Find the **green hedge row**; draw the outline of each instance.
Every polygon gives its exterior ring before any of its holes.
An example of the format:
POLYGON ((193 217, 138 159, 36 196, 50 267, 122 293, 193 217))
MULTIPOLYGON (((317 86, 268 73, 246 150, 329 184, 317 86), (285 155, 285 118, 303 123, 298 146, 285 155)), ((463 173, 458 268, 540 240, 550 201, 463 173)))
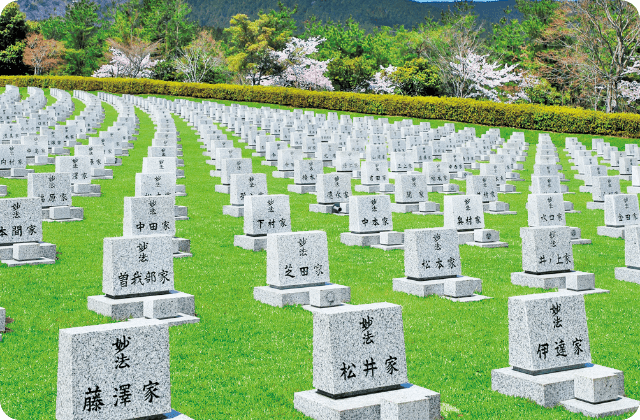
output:
POLYGON ((49 76, 0 76, 0 86, 10 84, 22 87, 31 86, 69 90, 100 91, 124 94, 152 94, 274 104, 303 108, 327 109, 368 114, 404 116, 415 118, 446 120, 486 125, 554 132, 587 134, 634 138, 640 137, 640 115, 626 113, 608 114, 602 112, 555 106, 533 105, 516 105, 466 99, 429 97, 410 97, 394 95, 379 95, 336 92, 318 92, 289 88, 254 86, 226 85, 168 82, 146 79, 100 78, 49 76))

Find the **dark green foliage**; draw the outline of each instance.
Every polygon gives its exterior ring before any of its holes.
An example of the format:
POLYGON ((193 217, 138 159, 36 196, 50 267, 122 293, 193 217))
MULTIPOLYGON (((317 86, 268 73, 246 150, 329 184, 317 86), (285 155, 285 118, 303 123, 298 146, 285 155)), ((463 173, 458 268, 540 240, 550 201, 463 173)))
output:
POLYGON ((23 41, 26 37, 28 29, 25 14, 20 11, 16 3, 12 2, 5 7, 0 14, 0 74, 15 75, 26 74, 27 68, 22 62, 25 45, 23 41))

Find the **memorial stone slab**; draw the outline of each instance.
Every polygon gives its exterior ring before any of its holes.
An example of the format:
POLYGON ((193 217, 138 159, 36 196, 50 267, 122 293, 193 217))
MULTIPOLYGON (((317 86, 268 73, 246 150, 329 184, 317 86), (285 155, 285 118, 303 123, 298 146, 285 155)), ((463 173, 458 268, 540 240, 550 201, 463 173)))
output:
POLYGON ((262 173, 258 173, 256 174, 232 174, 230 178, 230 199, 231 205, 240 206, 244 206, 246 196, 263 195, 267 195, 267 185, 266 174, 262 173))
POLYGON ((123 236, 171 235, 172 237, 176 234, 175 223, 175 197, 165 195, 163 196, 139 197, 124 197, 123 236))
POLYGON ((498 187, 494 177, 490 176, 477 175, 467 176, 466 185, 466 191, 467 195, 476 195, 480 197, 483 203, 487 203, 493 201, 497 201, 498 195, 498 187))
POLYGON ((529 227, 564 226, 566 226, 564 203, 562 194, 530 194, 528 198, 528 223, 529 227))
POLYGON ((444 227, 448 228, 452 228, 460 231, 478 229, 484 228, 484 215, 481 197, 476 195, 461 195, 457 196, 444 196, 444 227))
POLYGON ((395 184, 395 203, 411 203, 424 202, 428 201, 427 182, 427 175, 415 173, 417 174, 404 174, 397 177, 395 184))
POLYGON ((221 183, 224 185, 230 185, 230 176, 233 174, 247 174, 252 172, 252 162, 250 158, 233 158, 231 159, 225 159, 221 162, 220 166, 221 170, 221 183))
POLYGON ((289 195, 256 195, 245 197, 244 204, 244 234, 250 236, 261 236, 273 233, 291 232, 291 220, 289 200, 289 195))
POLYGON ((453 277, 461 275, 461 264, 458 240, 458 236, 455 229, 435 228, 427 229, 411 229, 405 230, 405 249, 404 260, 406 277, 413 280, 426 280, 453 277))
POLYGON ((594 202, 604 202, 606 194, 607 195, 621 194, 619 177, 615 176, 604 176, 600 177, 596 177, 592 178, 593 180, 592 198, 594 202))
POLYGON ((174 195, 176 188, 176 178, 175 174, 167 173, 137 173, 135 176, 135 196, 153 196, 174 195))
POLYGON ((639 224, 639 219, 640 213, 638 201, 638 196, 635 194, 620 194, 616 195, 606 195, 604 208, 605 224, 607 226, 621 227, 639 224))
POLYGON ((91 156, 55 156, 55 173, 70 173, 71 177, 71 184, 91 184, 91 156))
POLYGON ((316 185, 317 195, 316 193, 317 203, 332 203, 345 202, 351 198, 351 176, 347 173, 335 173, 323 174, 318 174, 316 185))
POLYGON ((555 226, 549 227, 521 228, 520 235, 522 239, 522 255, 523 269, 525 273, 541 274, 562 272, 566 272, 574 269, 574 262, 571 241, 570 227, 555 226))
POLYGON ((273 287, 278 288, 305 287, 324 284, 329 282, 330 278, 328 252, 326 232, 322 231, 304 231, 306 232, 278 233, 269 235, 267 241, 267 284, 273 287))
POLYGON ((42 210, 40 198, 5 198, 0 200, 0 244, 9 244, 29 242, 38 242, 42 241, 42 210))
POLYGON ((314 159, 304 160, 300 159, 295 161, 294 168, 294 184, 316 184, 320 175, 323 174, 323 165, 322 161, 318 159, 314 159))
POLYGON ((393 225, 390 198, 388 195, 371 195, 367 196, 351 196, 349 199, 349 228, 350 232, 358 234, 367 233, 374 233, 393 230, 393 225))
POLYGON ((28 173, 27 197, 32 198, 39 198, 43 208, 61 206, 72 206, 71 193, 71 173, 28 173))

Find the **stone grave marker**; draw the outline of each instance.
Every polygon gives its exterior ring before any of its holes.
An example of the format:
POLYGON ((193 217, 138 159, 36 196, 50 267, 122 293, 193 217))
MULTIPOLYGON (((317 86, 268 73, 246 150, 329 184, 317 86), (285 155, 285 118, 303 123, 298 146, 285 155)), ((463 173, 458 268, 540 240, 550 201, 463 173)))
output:
POLYGON ((611 194, 605 196, 604 211, 605 226, 597 226, 597 233, 602 236, 607 236, 615 238, 624 238, 625 227, 629 226, 638 225, 640 221, 640 211, 638 203, 638 198, 636 194, 611 194))
POLYGON ((391 203, 391 208, 392 212, 404 213, 431 214, 440 214, 440 207, 439 203, 429 202, 427 188, 427 175, 418 173, 404 174, 398 176, 395 181, 395 203, 391 203))
POLYGON ((288 191, 303 194, 316 191, 316 185, 319 175, 323 174, 323 165, 321 160, 317 159, 311 159, 307 160, 299 159, 294 162, 294 184, 288 184, 288 191))
POLYGON ((244 201, 244 235, 235 235, 234 240, 234 245, 248 250, 259 251, 265 249, 267 245, 267 235, 274 233, 291 232, 291 220, 289 199, 289 195, 255 195, 253 196, 245 196, 244 201))
POLYGON ((317 204, 309 204, 309 211, 323 213, 334 214, 348 214, 349 202, 351 194, 351 174, 334 172, 335 173, 321 174, 317 175, 316 190, 316 196, 317 204))
POLYGON ((610 195, 621 194, 620 181, 617 176, 602 176, 593 178, 592 196, 593 202, 587 202, 587 209, 604 209, 605 196, 610 195))
POLYGON ((223 206, 223 214, 229 215, 235 217, 244 217, 244 207, 245 197, 257 195, 267 195, 267 185, 266 174, 262 173, 258 173, 256 174, 231 174, 230 195, 230 205, 226 206, 223 206))
POLYGON ((83 209, 79 207, 73 207, 71 198, 72 194, 71 177, 71 173, 28 173, 27 197, 32 198, 39 198, 42 206, 42 219, 48 221, 78 221, 83 219, 83 209))

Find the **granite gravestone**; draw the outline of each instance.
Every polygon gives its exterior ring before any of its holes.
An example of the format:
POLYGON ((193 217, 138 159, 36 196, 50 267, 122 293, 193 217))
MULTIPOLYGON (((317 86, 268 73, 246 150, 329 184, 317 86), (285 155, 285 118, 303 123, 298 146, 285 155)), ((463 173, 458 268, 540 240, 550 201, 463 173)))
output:
POLYGON ((316 191, 316 183, 319 175, 323 174, 323 164, 321 160, 317 159, 311 159, 307 160, 299 159, 294 162, 294 184, 288 185, 288 191, 303 194, 316 191))
POLYGON ((388 174, 389 176, 386 162, 372 161, 363 161, 361 164, 361 185, 355 185, 355 191, 360 192, 374 193, 380 191, 380 186, 389 182, 388 174))
POLYGON ((42 206, 42 214, 43 220, 52 221, 77 221, 83 219, 83 208, 73 207, 71 198, 72 194, 71 177, 70 173, 28 173, 27 197, 32 198, 39 198, 42 206))
POLYGON ((216 192, 228 194, 230 190, 230 183, 231 181, 230 176, 233 174, 247 174, 252 173, 252 161, 248 158, 234 158, 230 159, 225 159, 220 163, 221 169, 221 184, 215 185, 215 190, 216 192))
POLYGON ((435 419, 440 417, 440 394, 408 383, 402 317, 402 307, 384 302, 365 305, 345 305, 313 311, 314 334, 313 345, 313 384, 317 389, 294 394, 294 405, 297 410, 314 419, 342 418, 346 412, 351 418, 396 420, 405 419, 435 419))
POLYGON ((336 172, 327 174, 321 174, 317 176, 316 189, 316 196, 317 204, 309 204, 309 210, 313 212, 347 214, 348 210, 349 200, 351 196, 351 176, 347 173, 339 173, 336 172), (338 207, 334 206, 338 203, 338 207))
POLYGON ((598 226, 597 231, 599 235, 617 238, 624 238, 624 233, 627 226, 639 225, 640 213, 637 194, 618 194, 616 195, 605 195, 604 212, 605 226, 598 226))
POLYGON ((606 195, 613 195, 621 193, 619 177, 615 176, 602 176, 600 177, 594 177, 592 181, 593 182, 592 193, 593 202, 587 202, 587 209, 604 209, 604 201, 606 195))
POLYGON ((103 238, 103 274, 102 289, 105 295, 88 297, 88 309, 117 320, 142 317, 163 319, 170 325, 198 322, 198 318, 194 318, 195 312, 194 296, 174 291, 173 248, 173 238, 168 235, 142 235, 138 236, 103 238))
POLYGON ((256 174, 235 174, 231 175, 230 194, 230 205, 226 206, 223 206, 223 214, 230 215, 234 217, 244 217, 244 207, 245 197, 256 195, 264 195, 268 194, 267 189, 267 185, 266 174, 262 173, 256 174))
POLYGON ((386 195, 366 196, 351 196, 349 200, 349 232, 341 233, 340 238, 341 242, 348 246, 371 246, 385 250, 396 249, 402 249, 403 245, 403 233, 393 231, 393 225, 390 198, 386 195))
POLYGON ((289 195, 255 195, 253 196, 245 196, 244 203, 244 235, 235 235, 234 240, 234 245, 248 250, 259 251, 265 249, 267 244, 267 234, 276 233, 291 232, 291 220, 289 200, 289 195))
POLYGON ((418 213, 422 212, 435 214, 440 210, 440 204, 428 201, 427 182, 427 176, 423 174, 416 173, 412 174, 404 174, 396 176, 395 185, 395 203, 390 204, 392 212, 405 213, 414 212, 418 213))
POLYGON ((191 419, 171 409, 170 359, 169 354, 169 334, 167 326, 155 319, 137 319, 128 322, 62 329, 59 334, 58 370, 56 420, 127 420, 143 418, 186 420, 191 419))
POLYGON ((178 193, 178 187, 183 187, 181 190, 184 192, 184 185, 177 185, 175 175, 168 173, 137 173, 135 176, 135 196, 151 196, 174 195, 187 195, 183 193, 178 193))
POLYGON ((254 288, 254 299, 273 306, 282 307, 286 305, 310 304, 316 307, 325 307, 339 305, 350 300, 350 288, 329 283, 330 277, 327 239, 325 231, 305 231, 307 232, 283 233, 270 234, 267 240, 267 286, 254 288))
POLYGON ((615 278, 619 280, 640 284, 640 226, 636 225, 626 226, 624 235, 625 245, 625 267, 615 267, 615 278))
POLYGON ((393 290, 424 297, 433 294, 447 297, 457 301, 475 301, 487 298, 478 294, 482 292, 482 280, 475 278, 462 276, 460 256, 457 233, 454 229, 440 228, 430 228, 428 229, 409 229, 405 231, 405 249, 404 260, 406 277, 393 279, 393 290))
POLYGON ((549 293, 510 297, 508 302, 509 330, 509 367, 492 370, 492 389, 506 395, 528 398, 544 407, 553 407, 560 404, 571 411, 581 413, 591 417, 600 417, 634 411, 638 406, 638 402, 624 397, 623 372, 597 365, 591 364, 591 350, 583 295, 565 291, 549 293))

